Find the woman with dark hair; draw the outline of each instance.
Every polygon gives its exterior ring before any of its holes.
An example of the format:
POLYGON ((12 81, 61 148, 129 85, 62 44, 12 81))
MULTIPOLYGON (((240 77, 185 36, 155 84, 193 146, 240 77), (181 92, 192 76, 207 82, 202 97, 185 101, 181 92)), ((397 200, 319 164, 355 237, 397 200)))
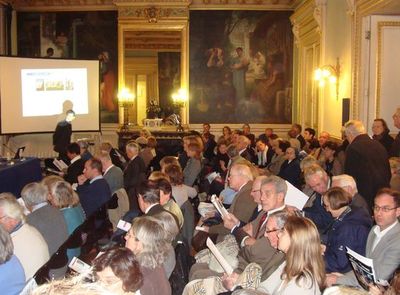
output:
POLYGON ((275 153, 272 158, 270 163, 267 167, 267 168, 272 174, 277 175, 279 172, 282 165, 285 160, 285 154, 286 150, 290 147, 290 145, 289 141, 283 140, 279 138, 277 139, 272 141, 272 147, 275 153))
POLYGON ((183 183, 183 174, 182 170, 180 166, 176 164, 170 164, 162 168, 164 169, 162 170, 169 178, 172 188, 172 195, 176 201, 180 208, 189 198, 195 198, 197 195, 197 190, 192 187, 188 186, 183 183))
POLYGON ((25 284, 25 275, 24 270, 18 258, 13 254, 14 248, 10 235, 0 224, 0 278, 1 294, 19 295, 25 284))
POLYGON ((113 248, 107 250, 100 256, 95 259, 93 263, 93 270, 95 277, 111 291, 115 294, 133 294, 140 289, 143 283, 143 278, 138 261, 136 259, 132 251, 127 248, 113 248))
POLYGON ((386 149, 389 152, 394 141, 394 140, 390 135, 390 130, 385 120, 380 118, 374 120, 372 127, 373 136, 371 137, 375 140, 379 141, 386 149))
POLYGON ((343 174, 343 168, 341 163, 338 157, 339 149, 339 148, 338 144, 332 141, 327 141, 323 146, 322 148, 325 159, 325 170, 329 176, 334 176, 343 174))
POLYGON ((224 126, 222 130, 222 135, 219 137, 218 142, 222 140, 226 141, 228 146, 232 141, 232 132, 230 127, 228 126, 224 126))
POLYGON ((286 149, 284 158, 286 159, 281 166, 278 176, 279 176, 284 179, 291 183, 294 187, 300 188, 300 179, 301 173, 299 157, 299 150, 294 147, 290 147, 286 149))
POLYGON ((213 171, 220 173, 220 174, 224 179, 225 174, 226 174, 229 161, 229 157, 227 153, 227 149, 228 145, 226 140, 222 140, 218 142, 217 147, 217 153, 213 160, 213 171))
POLYGON ((372 223, 372 219, 364 209, 360 208, 354 208, 350 207, 352 196, 340 187, 332 187, 323 195, 323 205, 326 211, 330 213, 334 219, 333 223, 321 235, 321 240, 325 247, 324 258, 326 271, 344 273, 351 270, 351 266, 346 254, 346 246, 361 255, 365 255, 365 250, 367 239, 372 223))

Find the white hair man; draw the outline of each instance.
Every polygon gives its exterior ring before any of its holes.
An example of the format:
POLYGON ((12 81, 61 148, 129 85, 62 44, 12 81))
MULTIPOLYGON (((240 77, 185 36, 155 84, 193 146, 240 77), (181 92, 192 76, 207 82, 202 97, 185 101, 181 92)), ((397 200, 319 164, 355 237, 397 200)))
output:
POLYGON ((345 174, 351 175, 356 181, 359 193, 364 197, 369 207, 372 207, 374 198, 379 189, 385 187, 389 187, 391 175, 387 151, 378 141, 373 140, 366 134, 364 125, 361 121, 355 120, 350 120, 345 125, 345 134, 349 142, 349 144, 346 150, 346 158, 344 170, 345 174))
POLYGON ((136 191, 140 183, 145 179, 146 167, 144 162, 142 158, 138 156, 140 149, 138 144, 134 141, 129 141, 126 146, 126 153, 129 160, 128 164, 124 171, 124 186, 128 194, 130 203, 130 209, 134 209, 139 210, 139 208, 136 191))
POLYGON ((345 174, 340 174, 342 175, 333 176, 332 179, 332 187, 340 187, 350 194, 352 198, 350 205, 353 208, 361 208, 365 210, 370 216, 371 214, 371 210, 368 206, 365 200, 358 192, 356 183, 354 179, 354 178, 349 175, 345 174))
POLYGON ((323 201, 322 197, 325 193, 331 186, 331 180, 330 178, 323 168, 316 164, 315 164, 305 169, 304 173, 304 177, 307 185, 314 191, 310 197, 310 200, 313 200, 311 206, 304 208, 305 216, 311 219, 316 225, 320 233, 325 231, 328 226, 330 225, 333 220, 331 215, 326 211, 323 205, 323 201))
POLYGON ((47 244, 43 237, 37 229, 25 222, 25 216, 23 212, 23 209, 12 194, 8 193, 0 193, 0 223, 6 231, 10 233, 14 247, 14 253, 20 261, 24 269, 26 279, 33 277, 37 270, 50 259, 49 252, 47 244))
POLYGON ((41 234, 47 243, 50 255, 53 255, 68 238, 68 233, 66 224, 62 212, 58 209, 48 204, 47 200, 49 196, 48 187, 41 183, 30 183, 25 186, 21 192, 21 196, 26 206, 31 213, 26 218, 27 223, 36 228, 41 234))

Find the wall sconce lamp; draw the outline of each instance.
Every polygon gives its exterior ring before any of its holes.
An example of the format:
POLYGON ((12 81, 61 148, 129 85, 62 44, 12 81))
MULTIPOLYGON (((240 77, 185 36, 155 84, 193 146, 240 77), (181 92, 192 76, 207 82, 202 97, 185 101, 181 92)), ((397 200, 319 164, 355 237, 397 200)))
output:
POLYGON ((188 98, 187 93, 185 89, 179 89, 177 92, 173 93, 171 97, 172 97, 173 103, 175 105, 179 107, 184 107, 188 98))
POLYGON ((334 83, 336 86, 336 97, 338 100, 339 94, 339 87, 340 71, 340 67, 339 58, 337 58, 337 62, 335 66, 331 65, 325 65, 316 69, 314 73, 314 79, 319 82, 319 87, 324 87, 326 83, 327 82, 328 82, 333 85, 334 83))
POLYGON ((173 93, 171 97, 172 97, 173 104, 180 109, 180 113, 181 113, 178 119, 178 123, 177 130, 179 132, 185 131, 184 130, 182 126, 182 120, 184 113, 184 109, 185 105, 188 100, 187 90, 180 88, 177 92, 173 93))
POLYGON ((128 88, 123 88, 119 91, 118 96, 118 100, 119 104, 123 107, 124 112, 123 117, 123 125, 121 129, 123 131, 128 131, 129 129, 129 107, 132 107, 134 104, 135 95, 133 93, 132 94, 128 88))

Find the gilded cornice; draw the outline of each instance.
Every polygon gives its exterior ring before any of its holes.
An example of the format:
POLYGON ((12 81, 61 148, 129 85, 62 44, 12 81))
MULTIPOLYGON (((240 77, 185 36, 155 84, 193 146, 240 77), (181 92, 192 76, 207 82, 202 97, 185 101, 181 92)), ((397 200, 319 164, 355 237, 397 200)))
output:
MULTIPOLYGON (((186 7, 192 10, 204 10, 208 9, 225 10, 294 10, 295 7, 301 5, 302 0, 191 0, 160 0, 156 1, 146 0, 14 0, 8 1, 0 0, 0 2, 9 2, 15 10, 20 11, 79 11, 102 10, 119 10, 123 7, 186 7)), ((126 11, 122 12, 127 15, 131 13, 139 13, 136 11, 133 12, 126 11)), ((171 12, 178 14, 180 12, 171 12)), ((161 12, 164 13, 171 13, 169 12, 161 12)))
POLYGON ((152 6, 148 7, 118 7, 118 14, 119 18, 135 18, 136 20, 145 19, 151 22, 156 22, 161 19, 173 19, 182 18, 187 19, 189 13, 187 8, 173 7, 159 7, 152 6))

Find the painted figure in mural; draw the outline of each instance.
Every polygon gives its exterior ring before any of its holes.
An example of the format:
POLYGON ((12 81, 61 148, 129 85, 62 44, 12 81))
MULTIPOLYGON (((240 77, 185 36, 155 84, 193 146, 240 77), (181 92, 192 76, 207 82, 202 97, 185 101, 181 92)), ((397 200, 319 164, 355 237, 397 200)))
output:
POLYGON ((212 48, 208 50, 209 57, 207 63, 207 67, 217 67, 219 68, 223 66, 224 65, 223 56, 223 50, 220 48, 212 48))
POLYGON ((101 108, 107 111, 112 112, 116 110, 116 105, 114 101, 114 93, 115 77, 114 72, 112 69, 111 62, 109 58, 109 52, 103 51, 97 56, 100 61, 100 71, 101 77, 100 92, 100 96, 101 108))
POLYGON ((265 56, 259 51, 258 50, 255 54, 251 54, 254 52, 250 49, 251 57, 249 62, 249 66, 246 75, 247 80, 249 80, 256 83, 260 80, 266 79, 266 77, 267 77, 265 72, 266 60, 265 56))
POLYGON ((252 96, 257 97, 264 106, 268 106, 266 110, 275 105, 275 101, 276 95, 279 90, 283 90, 285 86, 285 81, 283 63, 281 54, 276 54, 268 57, 267 70, 267 78, 262 80, 258 83, 253 91, 252 96))
POLYGON ((245 56, 244 57, 244 53, 243 48, 239 47, 237 48, 236 49, 236 57, 233 58, 231 66, 232 74, 232 79, 233 85, 236 91, 236 100, 239 101, 245 98, 246 83, 245 82, 245 73, 246 73, 249 62, 245 56))

